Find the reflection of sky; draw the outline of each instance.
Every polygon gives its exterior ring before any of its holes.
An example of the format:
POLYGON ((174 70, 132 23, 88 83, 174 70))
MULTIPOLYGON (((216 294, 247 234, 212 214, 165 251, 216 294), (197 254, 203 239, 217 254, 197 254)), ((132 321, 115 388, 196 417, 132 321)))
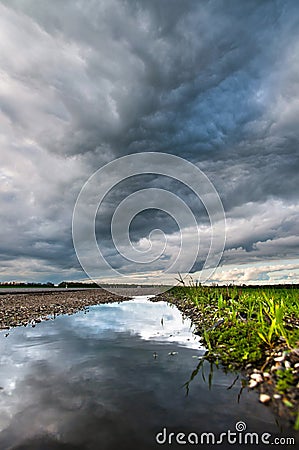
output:
POLYGON ((6 339, 4 331, 0 333, 0 402, 0 450, 17 449, 19 444, 23 443, 22 450, 30 450, 34 448, 59 449, 69 448, 54 444, 57 440, 75 445, 81 450, 116 449, 124 450, 133 448, 152 449, 154 436, 164 425, 171 428, 200 432, 209 429, 224 430, 239 420, 244 420, 256 430, 276 429, 271 413, 258 403, 253 393, 243 392, 240 404, 237 400, 240 383, 236 383, 232 389, 226 390, 235 378, 233 374, 226 375, 220 370, 214 369, 212 389, 204 380, 209 378, 209 365, 205 364, 205 379, 200 373, 190 385, 190 395, 186 397, 183 385, 188 380, 199 361, 193 357, 204 353, 198 343, 189 332, 190 323, 183 320, 178 310, 163 303, 146 302, 145 298, 139 298, 134 301, 92 307, 86 315, 82 312, 71 316, 61 316, 52 321, 43 322, 35 327, 19 327, 12 330, 6 339), (153 352, 157 352, 157 359, 153 358, 153 352), (50 445, 44 446, 47 439, 50 445))
POLYGON ((80 325, 87 323, 81 315, 75 316, 74 321, 79 334, 85 333, 89 336, 93 335, 106 334, 107 330, 114 332, 128 332, 134 335, 138 335, 142 339, 173 343, 195 349, 202 348, 198 337, 192 334, 192 325, 190 319, 183 319, 181 314, 178 309, 169 305, 164 302, 149 302, 145 296, 138 296, 133 301, 123 302, 119 304, 112 303, 100 306, 102 313, 98 314, 98 306, 91 307, 89 314, 88 327, 80 325))

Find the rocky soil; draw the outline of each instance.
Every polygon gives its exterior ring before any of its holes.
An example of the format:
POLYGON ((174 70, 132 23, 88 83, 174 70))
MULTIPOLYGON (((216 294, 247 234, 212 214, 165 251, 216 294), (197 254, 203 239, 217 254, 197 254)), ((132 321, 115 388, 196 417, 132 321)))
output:
POLYGON ((34 325, 39 322, 61 314, 72 314, 85 309, 89 306, 102 303, 119 302, 131 299, 122 295, 115 295, 103 289, 92 289, 81 291, 51 292, 8 294, 4 294, 0 296, 0 329, 10 329, 8 328, 22 325, 25 326, 29 324, 34 325))

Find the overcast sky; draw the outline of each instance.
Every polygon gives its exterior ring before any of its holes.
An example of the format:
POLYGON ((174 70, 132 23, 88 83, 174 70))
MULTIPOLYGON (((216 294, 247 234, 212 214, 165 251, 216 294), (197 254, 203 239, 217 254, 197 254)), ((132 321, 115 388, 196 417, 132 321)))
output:
MULTIPOLYGON (((95 171, 116 158, 135 153, 156 152, 180 156, 194 164, 209 177, 220 197, 225 211, 227 240, 220 266, 211 279, 218 282, 299 282, 299 210, 298 206, 299 140, 299 6, 297 1, 268 1, 94 0, 1 0, 0 5, 0 92, 1 152, 0 156, 1 206, 0 247, 1 258, 0 280, 59 281, 87 278, 76 257, 72 239, 72 216, 75 203, 82 186, 95 171)), ((201 232, 202 249, 191 271, 196 272, 201 269, 208 250, 211 232, 207 213, 192 191, 177 180, 157 175, 141 175, 123 181, 108 194, 97 215, 96 226, 98 243, 110 264, 131 280, 151 281, 150 274, 163 274, 168 262, 176 258, 180 230, 175 220, 161 210, 152 209, 136 216, 131 225, 130 236, 138 251, 147 245, 150 231, 159 227, 167 238, 168 246, 163 257, 148 265, 130 263, 117 252, 111 239, 110 222, 117 205, 135 191, 152 187, 168 190, 178 196, 193 210, 201 232)), ((186 248, 194 246, 195 230, 186 226, 186 248)), ((220 238, 223 223, 219 220, 213 231, 216 240, 220 238)), ((98 268, 101 280, 108 276, 104 268, 98 268)), ((148 207, 155 207, 144 198, 141 203, 148 207)), ((162 235, 157 235, 157 242, 163 241, 162 235)))

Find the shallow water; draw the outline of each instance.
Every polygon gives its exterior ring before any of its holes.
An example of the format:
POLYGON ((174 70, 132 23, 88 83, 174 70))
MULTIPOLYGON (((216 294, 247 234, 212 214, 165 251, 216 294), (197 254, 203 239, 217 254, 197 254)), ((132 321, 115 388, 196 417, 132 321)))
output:
MULTIPOLYGON (((197 337, 191 333, 189 320, 184 320, 177 309, 163 302, 151 303, 144 297, 137 297, 134 301, 95 306, 86 314, 81 312, 71 316, 63 316, 39 324, 35 327, 19 327, 10 331, 9 336, 5 337, 6 332, 0 332, 0 450, 17 449, 80 449, 84 450, 103 449, 158 449, 166 438, 166 448, 182 448, 182 444, 172 443, 178 432, 200 434, 204 432, 213 432, 217 435, 228 430, 235 431, 235 423, 245 421, 248 431, 262 434, 268 432, 276 436, 281 436, 281 432, 268 408, 258 403, 257 394, 244 389, 240 396, 241 382, 234 374, 226 374, 221 370, 204 363, 203 367, 190 383, 188 396, 184 385, 198 365, 204 352, 197 337), (156 440, 156 434, 165 429, 159 436, 160 445, 156 440), (169 432, 174 432, 175 436, 169 437, 169 432)), ((287 436, 295 436, 289 429, 287 436)), ((215 447, 227 448, 227 444, 215 447)))

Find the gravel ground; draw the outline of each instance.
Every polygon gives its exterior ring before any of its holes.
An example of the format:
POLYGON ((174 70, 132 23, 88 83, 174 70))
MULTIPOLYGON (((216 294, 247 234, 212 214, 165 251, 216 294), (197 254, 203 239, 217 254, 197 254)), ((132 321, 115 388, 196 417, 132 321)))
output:
POLYGON ((90 289, 92 290, 74 291, 63 291, 56 292, 50 291, 46 291, 30 293, 20 293, 2 294, 0 297, 0 329, 8 329, 11 327, 22 325, 26 326, 29 323, 34 324, 42 321, 50 316, 54 317, 61 314, 71 314, 84 309, 89 306, 97 304, 113 302, 119 302, 127 300, 131 298, 124 290, 117 295, 109 292, 103 289, 90 289))

